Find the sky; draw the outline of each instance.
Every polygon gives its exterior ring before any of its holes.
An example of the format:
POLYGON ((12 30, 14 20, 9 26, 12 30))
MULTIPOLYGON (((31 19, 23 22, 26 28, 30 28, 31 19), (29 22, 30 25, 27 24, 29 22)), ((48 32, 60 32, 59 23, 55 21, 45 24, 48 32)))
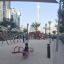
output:
MULTIPOLYGON (((26 25, 28 22, 30 26, 33 22, 35 22, 37 18, 36 19, 37 13, 37 3, 35 2, 28 2, 16 1, 12 1, 11 4, 11 8, 16 8, 14 9, 20 10, 21 14, 20 21, 20 25, 26 25)), ((51 21, 53 25, 54 23, 55 25, 55 19, 57 19, 58 14, 57 14, 59 6, 58 3, 43 3, 45 2, 39 4, 40 6, 40 19, 41 27, 43 28, 46 22, 48 25, 48 21, 51 21)))

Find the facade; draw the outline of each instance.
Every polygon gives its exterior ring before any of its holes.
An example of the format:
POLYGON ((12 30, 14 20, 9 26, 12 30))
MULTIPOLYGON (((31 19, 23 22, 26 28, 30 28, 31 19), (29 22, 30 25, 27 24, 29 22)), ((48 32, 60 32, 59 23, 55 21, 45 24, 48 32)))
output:
POLYGON ((4 1, 0 1, 0 22, 2 22, 3 21, 3 17, 10 18, 10 1, 8 1, 2 0, 4 1))
POLYGON ((17 26, 20 27, 20 14, 21 16, 20 11, 17 10, 13 8, 11 10, 11 18, 13 18, 13 22, 16 23, 17 26))
POLYGON ((34 32, 29 32, 29 38, 32 39, 44 39, 45 38, 45 34, 42 32, 42 33, 39 31, 32 31, 34 32))
POLYGON ((4 21, 3 20, 3 16, 4 17, 8 19, 11 19, 12 15, 13 17, 13 22, 16 23, 17 26, 20 27, 19 24, 20 26, 20 12, 13 8, 12 10, 10 6, 10 1, 8 1, 2 0, 4 1, 0 1, 0 22, 4 21))
POLYGON ((0 1, 0 22, 3 21, 3 3, 4 2, 0 1))

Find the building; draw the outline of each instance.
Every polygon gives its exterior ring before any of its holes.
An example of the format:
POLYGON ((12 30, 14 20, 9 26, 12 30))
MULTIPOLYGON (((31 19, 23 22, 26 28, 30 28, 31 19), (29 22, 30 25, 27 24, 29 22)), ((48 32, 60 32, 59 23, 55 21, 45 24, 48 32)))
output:
POLYGON ((3 21, 3 17, 10 18, 10 1, 8 1, 2 0, 4 1, 0 1, 0 22, 3 21))
POLYGON ((20 27, 20 18, 21 14, 20 11, 13 8, 11 8, 11 18, 13 18, 13 22, 16 23, 17 26, 20 27))
POLYGON ((3 20, 3 16, 4 17, 8 19, 11 19, 12 15, 13 17, 13 22, 16 23, 16 24, 19 28, 20 22, 20 12, 19 11, 15 9, 10 7, 10 3, 12 2, 8 1, 2 0, 4 1, 0 1, 0 22, 4 21, 3 20))
POLYGON ((44 39, 46 37, 44 33, 39 31, 32 31, 34 32, 29 32, 29 38, 32 39, 44 39))

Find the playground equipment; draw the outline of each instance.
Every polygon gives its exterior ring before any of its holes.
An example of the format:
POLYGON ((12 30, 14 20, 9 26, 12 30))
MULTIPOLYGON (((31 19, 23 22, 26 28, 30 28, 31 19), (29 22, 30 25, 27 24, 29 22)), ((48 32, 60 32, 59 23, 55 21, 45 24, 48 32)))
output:
POLYGON ((24 49, 24 48, 19 46, 15 46, 13 51, 12 54, 14 54, 21 53, 23 57, 23 58, 27 58, 30 52, 34 52, 33 48, 29 47, 28 52, 23 51, 24 49))

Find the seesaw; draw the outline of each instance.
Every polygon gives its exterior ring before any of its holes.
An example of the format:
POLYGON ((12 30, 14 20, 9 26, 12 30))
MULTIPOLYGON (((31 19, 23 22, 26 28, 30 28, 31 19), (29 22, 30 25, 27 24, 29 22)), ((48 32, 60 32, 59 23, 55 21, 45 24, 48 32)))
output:
POLYGON ((23 47, 17 46, 15 46, 14 51, 13 50, 12 54, 16 54, 21 53, 23 58, 26 59, 28 57, 29 53, 34 51, 33 48, 30 47, 28 50, 28 52, 23 51, 24 48, 23 47), (21 47, 22 48, 22 52, 21 49, 21 47))
MULTIPOLYGON (((23 54, 24 53, 23 50, 25 48, 19 46, 15 46, 14 51, 11 53, 16 53, 14 54, 18 53, 22 53, 23 54), (21 49, 21 47, 22 48, 22 52, 21 49)), ((28 52, 33 52, 34 51, 33 48, 29 47, 28 52)))

